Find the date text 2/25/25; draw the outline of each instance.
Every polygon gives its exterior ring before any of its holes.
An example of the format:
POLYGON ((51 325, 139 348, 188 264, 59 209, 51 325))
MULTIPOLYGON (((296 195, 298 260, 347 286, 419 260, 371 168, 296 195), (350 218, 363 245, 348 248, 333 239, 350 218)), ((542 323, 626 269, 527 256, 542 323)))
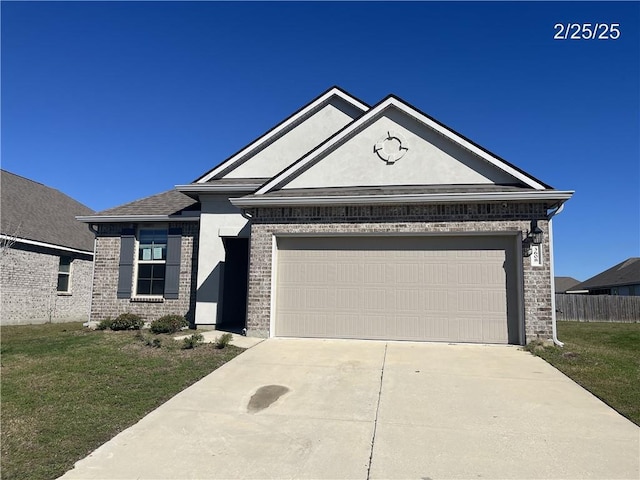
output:
POLYGON ((554 28, 555 34, 553 38, 556 40, 616 40, 621 36, 620 23, 565 23, 555 23, 554 28))

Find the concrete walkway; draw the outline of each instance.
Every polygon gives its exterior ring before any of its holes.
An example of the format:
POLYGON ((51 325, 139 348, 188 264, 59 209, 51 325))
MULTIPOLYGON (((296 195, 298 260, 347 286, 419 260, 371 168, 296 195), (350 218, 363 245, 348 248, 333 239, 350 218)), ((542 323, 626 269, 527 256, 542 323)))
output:
POLYGON ((196 331, 188 330, 186 334, 185 333, 172 337, 176 340, 181 340, 190 336, 196 333, 202 334, 204 338, 203 343, 215 343, 220 336, 226 333, 230 333, 232 337, 230 344, 244 349, 250 348, 265 340, 264 338, 248 337, 233 332, 222 330, 200 330, 196 331))
POLYGON ((211 479, 215 478, 280 479, 300 478, 317 479, 458 479, 639 479, 640 429, 538 358, 512 347, 364 341, 271 339, 257 345, 175 397, 82 460, 63 479, 211 479))

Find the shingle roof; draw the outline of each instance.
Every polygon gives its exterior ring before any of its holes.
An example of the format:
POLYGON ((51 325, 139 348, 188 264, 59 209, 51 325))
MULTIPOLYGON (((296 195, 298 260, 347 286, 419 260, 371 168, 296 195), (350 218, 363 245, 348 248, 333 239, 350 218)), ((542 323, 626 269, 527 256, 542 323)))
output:
POLYGON ((555 277, 555 293, 563 293, 582 282, 572 277, 560 276, 562 277, 555 277))
POLYGON ((75 219, 75 215, 90 215, 94 211, 61 192, 55 189, 4 170, 0 170, 1 232, 6 235, 15 236, 19 238, 82 250, 93 251, 93 243, 94 237, 85 224, 75 219))
POLYGON ((173 189, 122 205, 98 212, 93 216, 148 215, 177 215, 184 211, 199 211, 200 207, 200 203, 186 195, 173 189))
POLYGON ((625 285, 640 284, 640 257, 632 257, 624 261, 599 274, 598 274, 571 288, 571 290, 592 290, 602 288, 625 285))

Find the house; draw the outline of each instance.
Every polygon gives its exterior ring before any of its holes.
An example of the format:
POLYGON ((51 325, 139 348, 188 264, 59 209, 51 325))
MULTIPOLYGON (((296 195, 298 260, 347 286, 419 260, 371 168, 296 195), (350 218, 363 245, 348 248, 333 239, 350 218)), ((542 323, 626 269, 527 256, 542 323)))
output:
POLYGON ((523 344, 535 338, 555 339, 551 219, 574 192, 557 190, 504 160, 392 94, 371 107, 340 88, 333 87, 196 180, 151 197, 81 218, 96 230, 96 264, 91 314, 93 321, 130 310, 150 320, 166 313, 185 314, 194 326, 246 327, 248 335, 445 341, 523 344))
POLYGON ((582 282, 572 277, 562 276, 559 277, 557 275, 555 278, 555 294, 564 294, 573 287, 577 285, 582 282))
POLYGON ((566 293, 586 293, 590 295, 609 295, 632 296, 640 296, 640 257, 632 257, 570 288, 566 293))
POLYGON ((0 276, 1 324, 6 325, 74 321, 85 321, 89 318, 92 278, 94 237, 85 224, 75 219, 75 215, 91 215, 92 210, 57 190, 4 170, 0 170, 1 219, 0 248, 0 276))

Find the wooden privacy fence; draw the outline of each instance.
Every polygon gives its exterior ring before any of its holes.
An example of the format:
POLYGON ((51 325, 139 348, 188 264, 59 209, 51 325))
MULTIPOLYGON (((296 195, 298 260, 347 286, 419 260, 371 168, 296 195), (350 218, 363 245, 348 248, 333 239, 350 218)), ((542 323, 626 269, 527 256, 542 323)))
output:
POLYGON ((640 322, 640 296, 585 295, 579 294, 555 294, 557 320, 561 320, 587 322, 622 322, 627 323, 640 322))

